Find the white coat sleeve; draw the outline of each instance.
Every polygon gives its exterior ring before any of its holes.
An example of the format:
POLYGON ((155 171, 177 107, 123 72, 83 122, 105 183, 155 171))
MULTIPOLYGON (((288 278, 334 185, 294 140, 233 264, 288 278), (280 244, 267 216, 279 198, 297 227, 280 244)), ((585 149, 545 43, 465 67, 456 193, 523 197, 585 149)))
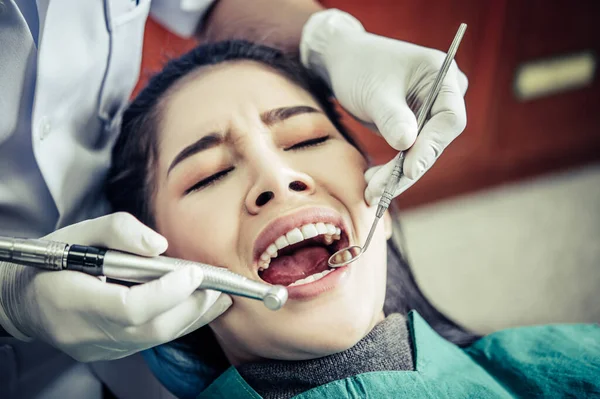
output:
POLYGON ((216 0, 152 0, 150 13, 154 19, 172 32, 184 38, 188 38, 193 36, 205 15, 216 0))

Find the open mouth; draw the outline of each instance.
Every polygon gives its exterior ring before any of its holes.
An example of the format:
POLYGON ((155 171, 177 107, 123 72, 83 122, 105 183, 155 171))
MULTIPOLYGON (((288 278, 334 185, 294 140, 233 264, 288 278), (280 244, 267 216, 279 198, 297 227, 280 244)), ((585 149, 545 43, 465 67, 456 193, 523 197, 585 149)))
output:
POLYGON ((267 246, 258 259, 258 276, 267 283, 288 286, 296 286, 308 284, 321 279, 336 269, 328 266, 328 260, 331 255, 340 249, 348 245, 349 240, 346 231, 332 223, 317 222, 305 224, 301 227, 297 227, 280 236, 273 242, 267 246))

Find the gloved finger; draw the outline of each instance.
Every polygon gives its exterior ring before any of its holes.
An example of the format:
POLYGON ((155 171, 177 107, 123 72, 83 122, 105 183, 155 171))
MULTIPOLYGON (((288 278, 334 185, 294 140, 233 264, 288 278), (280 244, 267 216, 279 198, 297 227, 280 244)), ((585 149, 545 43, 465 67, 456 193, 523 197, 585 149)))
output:
POLYGON ((199 290, 193 294, 180 304, 174 308, 160 315, 142 326, 130 328, 126 330, 131 336, 131 340, 144 345, 156 345, 170 341, 205 325, 224 312, 231 306, 232 300, 228 295, 212 290, 199 290))
POLYGON ((76 360, 80 362, 91 362, 109 360, 116 360, 128 356, 146 348, 141 349, 137 346, 132 346, 129 342, 124 342, 119 339, 114 341, 107 342, 90 342, 85 345, 76 344, 69 348, 68 354, 76 360))
POLYGON ((372 179, 372 178, 376 173, 379 170, 383 167, 383 165, 379 165, 369 168, 364 174, 365 179, 368 185, 372 179))
POLYGON ((392 160, 385 164, 371 168, 365 173, 365 178, 368 183, 364 195, 366 201, 369 206, 376 206, 384 191, 387 181, 391 173, 396 157, 392 160))
POLYGON ((193 266, 186 266, 165 275, 155 280, 129 288, 116 286, 121 289, 103 303, 103 311, 110 320, 122 326, 140 326, 183 303, 196 290, 203 280, 203 273, 200 268, 193 266))
POLYGON ((145 349, 149 349, 151 346, 141 348, 137 347, 133 349, 116 349, 112 347, 108 347, 98 344, 93 344, 89 347, 83 348, 79 351, 75 350, 74 353, 70 353, 69 355, 79 362, 91 362, 115 360, 121 359, 127 357, 145 349), (90 348, 94 348, 95 350, 90 350, 90 348), (94 353, 91 356, 90 353, 94 353))
POLYGON ((458 70, 458 83, 462 96, 464 97, 468 88, 468 79, 466 75, 459 69, 458 70))
POLYGON ((395 92, 390 89, 386 89, 376 93, 368 104, 368 113, 379 132, 385 139, 390 146, 399 151, 407 150, 413 144, 417 136, 417 122, 414 114, 406 102, 404 92, 400 91, 395 92))
POLYGON ((168 244, 166 239, 142 223, 129 213, 119 212, 94 219, 84 221, 56 231, 45 237, 54 240, 63 241, 73 244, 87 245, 104 247, 133 253, 145 256, 156 256, 164 252, 167 248, 168 244))
POLYGON ((101 282, 98 278, 82 273, 67 270, 55 272, 43 271, 27 268, 33 270, 32 280, 27 284, 32 289, 22 293, 22 300, 30 302, 36 311, 22 312, 22 316, 27 317, 27 324, 36 329, 34 336, 50 343, 64 350, 65 346, 71 347, 78 342, 85 342, 92 341, 104 335, 102 331, 89 329, 90 324, 94 324, 97 319, 102 318, 107 311, 102 304, 115 296, 115 290, 123 287, 101 282), (97 308, 102 309, 102 313, 98 314, 97 308), (69 323, 65 323, 65 319, 69 320, 69 323))
POLYGON ((221 292, 214 304, 201 316, 199 318, 177 334, 177 338, 192 332, 206 325, 214 320, 221 315, 231 307, 233 303, 231 296, 221 292))
MULTIPOLYGON (((364 174, 368 182, 367 187, 364 194, 366 202, 371 206, 376 206, 378 203, 385 189, 395 165, 396 157, 384 165, 371 168, 364 174)), ((415 183, 415 180, 410 179, 405 176, 402 176, 394 192, 394 197, 399 195, 415 183)))
POLYGON ((437 98, 432 107, 431 118, 427 121, 413 146, 407 151, 404 166, 404 175, 415 182, 424 172, 430 168, 443 151, 466 127, 466 112, 464 100, 456 77, 445 79, 437 98))
POLYGON ((394 198, 398 197, 401 194, 413 185, 416 181, 408 178, 406 176, 402 176, 395 189, 394 194, 394 198))

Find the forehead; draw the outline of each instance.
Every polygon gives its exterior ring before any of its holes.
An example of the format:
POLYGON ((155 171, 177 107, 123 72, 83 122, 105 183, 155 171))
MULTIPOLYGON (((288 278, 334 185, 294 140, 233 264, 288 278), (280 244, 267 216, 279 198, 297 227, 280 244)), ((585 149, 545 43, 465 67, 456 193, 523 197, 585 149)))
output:
POLYGON ((236 61, 201 68, 179 82, 170 92, 163 103, 161 130, 168 131, 170 139, 177 132, 187 135, 191 132, 204 133, 212 130, 225 129, 238 120, 253 121, 259 119, 260 113, 273 109, 287 106, 308 105, 321 109, 309 93, 269 67, 253 61, 236 61))

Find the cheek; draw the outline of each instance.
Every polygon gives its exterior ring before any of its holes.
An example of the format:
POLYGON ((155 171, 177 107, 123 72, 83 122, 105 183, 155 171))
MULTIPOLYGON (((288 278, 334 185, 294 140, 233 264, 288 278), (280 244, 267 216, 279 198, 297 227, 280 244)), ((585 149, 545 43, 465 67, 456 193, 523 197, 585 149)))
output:
POLYGON ((235 209, 233 198, 229 196, 220 196, 216 191, 207 194, 199 193, 193 194, 183 197, 166 199, 159 204, 156 209, 158 232, 165 236, 170 244, 166 253, 168 256, 203 262, 218 266, 226 264, 231 260, 223 258, 225 254, 232 254, 231 245, 237 241, 238 221, 236 217, 239 213, 235 209))
POLYGON ((233 305, 225 313, 211 322, 210 327, 220 339, 220 343, 226 354, 236 357, 242 355, 240 360, 249 361, 259 358, 277 358, 277 351, 287 352, 286 348, 282 349, 277 343, 277 336, 288 334, 281 326, 288 319, 286 307, 276 312, 266 309, 261 302, 232 295, 233 305), (276 335, 272 336, 274 331, 276 335))
POLYGON ((364 204, 364 191, 366 187, 366 183, 364 177, 364 172, 367 167, 367 163, 365 159, 356 149, 346 142, 340 140, 331 144, 331 148, 320 156, 316 157, 311 157, 305 160, 305 164, 308 169, 307 172, 316 180, 325 185, 330 193, 350 206, 354 203, 364 204))
POLYGON ((359 280, 364 281, 371 281, 371 286, 372 294, 377 305, 375 306, 383 306, 383 302, 385 294, 387 269, 387 242, 385 236, 385 230, 383 223, 379 223, 375 234, 368 249, 356 263, 356 266, 362 276, 359 280))

